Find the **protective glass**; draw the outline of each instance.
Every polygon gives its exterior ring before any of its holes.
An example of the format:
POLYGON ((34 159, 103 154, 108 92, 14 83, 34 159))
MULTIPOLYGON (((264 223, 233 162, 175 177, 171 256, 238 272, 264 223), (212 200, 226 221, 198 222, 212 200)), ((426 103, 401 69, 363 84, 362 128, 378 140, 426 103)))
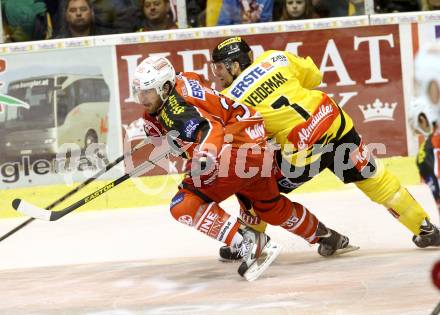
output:
POLYGON ((133 85, 132 87, 132 91, 133 97, 135 103, 142 104, 142 100, 143 101, 149 100, 149 97, 153 94, 155 93, 151 93, 156 90, 154 89, 142 90, 137 87, 133 85))

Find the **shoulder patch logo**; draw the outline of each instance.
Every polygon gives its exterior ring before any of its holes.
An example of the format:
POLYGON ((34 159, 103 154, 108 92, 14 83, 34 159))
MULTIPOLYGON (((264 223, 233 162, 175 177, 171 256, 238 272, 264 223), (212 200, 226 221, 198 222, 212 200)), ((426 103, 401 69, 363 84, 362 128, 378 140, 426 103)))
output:
POLYGON ((199 82, 196 80, 187 79, 186 81, 185 79, 185 85, 187 89, 188 93, 188 96, 199 99, 204 100, 205 100, 205 92, 203 86, 201 86, 199 82))

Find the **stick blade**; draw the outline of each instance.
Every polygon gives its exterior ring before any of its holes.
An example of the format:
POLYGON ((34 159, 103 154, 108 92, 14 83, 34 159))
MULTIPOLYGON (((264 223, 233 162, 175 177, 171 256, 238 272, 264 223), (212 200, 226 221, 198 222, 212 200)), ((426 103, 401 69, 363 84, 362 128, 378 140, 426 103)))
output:
POLYGON ((19 212, 27 216, 42 220, 49 221, 51 220, 51 211, 41 208, 40 208, 21 199, 14 199, 12 203, 13 208, 19 212))

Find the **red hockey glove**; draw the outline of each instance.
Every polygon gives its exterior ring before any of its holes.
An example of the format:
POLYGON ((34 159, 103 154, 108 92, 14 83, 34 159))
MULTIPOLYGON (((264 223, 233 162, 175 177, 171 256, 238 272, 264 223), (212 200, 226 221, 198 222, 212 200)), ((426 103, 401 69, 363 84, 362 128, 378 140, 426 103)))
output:
POLYGON ((212 154, 205 151, 201 151, 194 154, 193 158, 186 163, 186 172, 187 176, 191 178, 194 186, 199 188, 206 187, 210 185, 214 182, 218 175, 219 169, 216 157, 212 154))
POLYGON ((163 134, 161 124, 160 126, 159 122, 152 120, 145 120, 144 126, 144 130, 147 137, 161 137, 162 135, 163 134))

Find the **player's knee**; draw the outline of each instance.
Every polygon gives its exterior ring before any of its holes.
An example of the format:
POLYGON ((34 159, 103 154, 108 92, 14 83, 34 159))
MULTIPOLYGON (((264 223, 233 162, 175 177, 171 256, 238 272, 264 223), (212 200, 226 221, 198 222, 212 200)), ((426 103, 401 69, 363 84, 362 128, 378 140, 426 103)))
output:
POLYGON ((292 212, 292 202, 284 196, 280 195, 278 197, 272 200, 268 201, 258 201, 254 203, 254 210, 262 220, 272 225, 280 225, 284 223, 290 216, 292 212))
POLYGON ((196 197, 192 194, 184 191, 179 191, 172 199, 170 206, 170 212, 173 217, 181 223, 191 226, 194 224, 193 220, 197 211, 201 206, 202 202, 196 197))

